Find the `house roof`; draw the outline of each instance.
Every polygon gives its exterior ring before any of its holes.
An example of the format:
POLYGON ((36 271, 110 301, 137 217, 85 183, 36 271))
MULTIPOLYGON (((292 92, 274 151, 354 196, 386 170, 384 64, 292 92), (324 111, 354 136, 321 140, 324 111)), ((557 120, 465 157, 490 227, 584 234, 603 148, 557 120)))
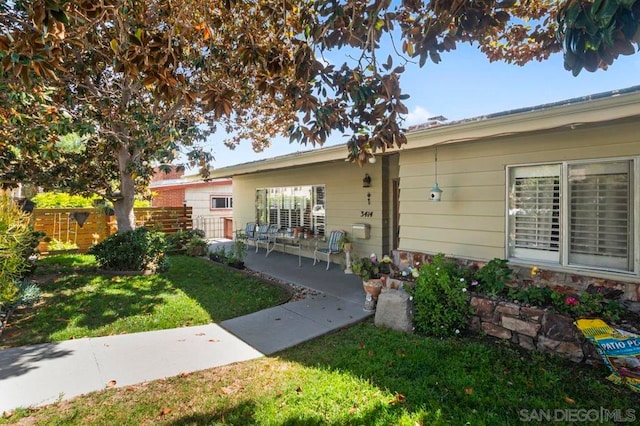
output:
MULTIPOLYGON (((640 117, 640 85, 622 89, 599 93, 531 107, 517 109, 455 121, 443 122, 440 118, 418 125, 409 127, 406 132, 408 143, 402 147, 386 150, 387 153, 439 145, 487 139, 485 138, 564 128, 576 128, 580 126, 633 117, 640 117)), ((304 151, 212 170, 211 177, 225 177, 325 162, 344 160, 347 156, 346 149, 347 143, 334 146, 304 151)))
POLYGON ((228 178, 221 178, 208 180, 204 180, 198 175, 193 175, 191 176, 186 176, 175 179, 169 179, 153 181, 150 185, 150 189, 157 191, 161 191, 196 187, 205 186, 229 185, 233 182, 228 178))

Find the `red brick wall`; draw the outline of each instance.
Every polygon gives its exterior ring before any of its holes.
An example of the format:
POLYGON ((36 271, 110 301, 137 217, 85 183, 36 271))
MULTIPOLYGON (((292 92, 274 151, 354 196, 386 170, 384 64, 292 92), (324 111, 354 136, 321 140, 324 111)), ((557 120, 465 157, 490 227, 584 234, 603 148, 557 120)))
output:
POLYGON ((166 173, 157 169, 156 169, 151 181, 151 182, 155 182, 164 180, 179 179, 184 175, 184 170, 178 172, 175 167, 172 167, 172 169, 170 173, 166 173))
POLYGON ((163 190, 160 188, 153 189, 154 195, 151 202, 152 207, 179 207, 183 206, 183 202, 185 198, 185 192, 184 188, 178 189, 171 189, 163 190))
MULTIPOLYGON (((181 207, 185 198, 185 192, 184 188, 177 188, 173 186, 165 189, 161 187, 152 189, 153 197, 151 203, 151 207, 181 207)), ((180 179, 184 174, 184 169, 178 172, 173 166, 171 172, 167 173, 156 169, 151 182, 155 182, 180 179)))

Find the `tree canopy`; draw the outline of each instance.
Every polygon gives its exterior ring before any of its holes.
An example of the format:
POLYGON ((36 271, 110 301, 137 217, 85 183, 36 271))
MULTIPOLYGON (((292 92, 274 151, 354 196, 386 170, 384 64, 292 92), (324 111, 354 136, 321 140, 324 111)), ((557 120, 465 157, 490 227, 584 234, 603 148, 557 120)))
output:
POLYGON ((28 181, 50 188, 56 187, 79 193, 97 193, 113 201, 120 230, 133 228, 133 193, 147 184, 155 163, 167 165, 184 149, 191 166, 199 166, 205 175, 212 157, 198 144, 220 129, 232 135, 226 143, 231 149, 241 140, 250 140, 256 151, 268 147, 274 135, 285 134, 298 143, 322 145, 333 130, 347 135, 349 160, 362 163, 375 152, 405 144, 401 117, 408 112, 404 102, 408 96, 401 89, 401 75, 407 65, 442 61, 442 54, 455 49, 458 43, 473 42, 492 60, 502 60, 518 64, 545 59, 552 53, 563 51, 566 68, 576 75, 584 68, 591 71, 611 65, 618 55, 636 53, 640 0, 503 0, 392 1, 388 0, 281 1, 117 0, 19 0, 0 3, 0 180, 7 182, 28 181), (326 60, 326 53, 343 49, 356 52, 339 65, 326 60), (380 57, 380 44, 388 36, 396 52, 380 57))

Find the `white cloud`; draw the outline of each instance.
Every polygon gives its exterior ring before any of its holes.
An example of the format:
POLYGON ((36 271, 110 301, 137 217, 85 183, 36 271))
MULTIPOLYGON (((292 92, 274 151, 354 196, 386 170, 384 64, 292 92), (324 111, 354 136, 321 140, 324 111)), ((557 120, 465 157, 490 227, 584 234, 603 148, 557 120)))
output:
POLYGON ((409 112, 406 116, 406 120, 404 124, 407 126, 415 125, 424 123, 428 121, 429 117, 434 116, 424 108, 420 106, 418 106, 414 108, 414 110, 409 112))

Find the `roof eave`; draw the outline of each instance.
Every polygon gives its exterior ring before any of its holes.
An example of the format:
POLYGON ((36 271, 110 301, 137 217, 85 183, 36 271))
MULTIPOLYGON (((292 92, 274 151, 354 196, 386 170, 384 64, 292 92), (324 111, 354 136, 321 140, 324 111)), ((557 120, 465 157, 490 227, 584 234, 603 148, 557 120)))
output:
MULTIPOLYGON (((630 92, 624 90, 577 99, 525 109, 478 117, 433 127, 413 130, 406 133, 408 143, 400 148, 387 149, 388 153, 432 146, 478 140, 501 136, 534 132, 566 127, 574 128, 578 126, 640 116, 640 90, 635 86, 630 92)), ((346 143, 326 148, 295 153, 268 159, 245 163, 211 171, 212 177, 231 177, 239 175, 346 159, 346 143)))

